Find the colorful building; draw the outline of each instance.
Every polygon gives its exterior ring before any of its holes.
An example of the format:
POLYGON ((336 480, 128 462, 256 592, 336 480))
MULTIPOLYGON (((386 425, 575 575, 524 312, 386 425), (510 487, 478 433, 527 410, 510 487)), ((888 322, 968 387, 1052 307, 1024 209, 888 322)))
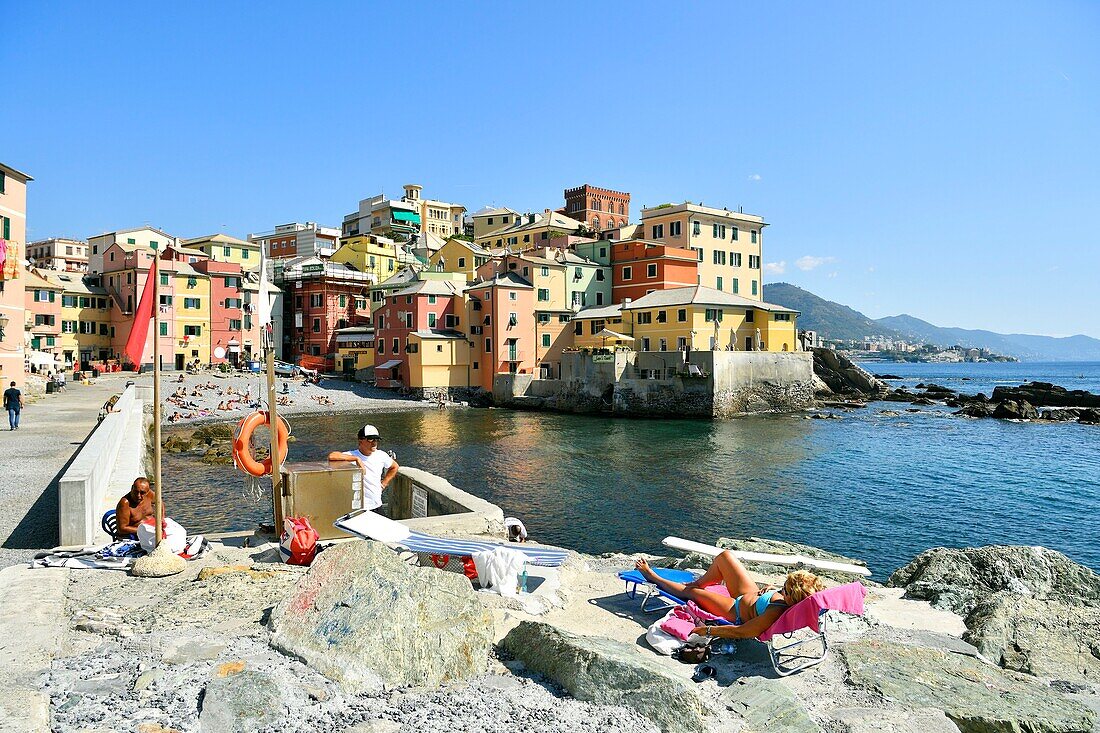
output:
POLYGON ((61 289, 61 333, 59 341, 59 355, 64 366, 79 369, 93 361, 105 361, 114 357, 111 346, 114 327, 111 318, 111 302, 105 289, 91 283, 93 278, 78 272, 45 271, 38 273, 61 289))
POLYGON ((341 233, 339 229, 321 226, 314 222, 293 222, 276 226, 272 231, 248 234, 248 242, 265 250, 271 259, 282 259, 314 256, 327 257, 332 255, 337 249, 341 233))
POLYGON ((260 343, 255 335, 245 328, 246 313, 244 276, 241 265, 237 262, 205 259, 191 265, 196 271, 205 276, 209 284, 210 297, 207 302, 210 345, 210 364, 228 363, 237 366, 260 354, 260 343))
POLYGON ((448 272, 462 274, 469 283, 477 279, 477 269, 488 263, 492 256, 489 251, 472 242, 451 237, 439 249, 431 255, 428 261, 428 269, 440 272, 448 272))
POLYGON ((703 286, 681 288, 657 291, 621 306, 625 332, 634 338, 634 348, 639 351, 727 350, 764 351, 798 351, 796 320, 798 313, 788 308, 723 292, 703 286))
POLYGON ((74 272, 88 272, 88 243, 84 241, 61 238, 48 238, 27 244, 27 259, 34 268, 74 272))
POLYGON ((698 258, 694 251, 645 240, 609 241, 612 272, 611 302, 618 303, 637 299, 655 291, 697 285, 698 258))
POLYGON ((22 262, 25 255, 27 183, 33 179, 28 175, 6 165, 0 163, 0 380, 5 386, 14 380, 18 386, 22 386, 24 379, 25 344, 24 339, 25 314, 24 271, 22 262))
POLYGON ((340 246, 332 256, 331 261, 335 263, 342 263, 360 272, 374 276, 373 284, 377 284, 394 275, 398 269, 398 250, 394 241, 382 236, 370 234, 356 234, 343 237, 340 246))
POLYGON ((227 262, 239 264, 242 269, 253 269, 260 265, 261 246, 254 242, 241 240, 224 234, 216 234, 182 240, 178 243, 189 249, 201 252, 210 259, 217 262, 227 262))
POLYGON ((762 232, 766 225, 762 217, 684 202, 676 205, 668 204, 643 210, 641 224, 643 238, 675 247, 694 250, 699 263, 696 284, 756 300, 762 299, 762 232))
POLYGON ((630 194, 623 192, 587 185, 564 190, 565 206, 562 212, 573 219, 584 222, 597 232, 624 226, 629 222, 630 194))
POLYGON ((376 336, 375 379, 378 385, 384 387, 423 387, 419 373, 411 370, 408 348, 410 334, 417 331, 456 330, 464 326, 462 314, 456 311, 456 297, 462 294, 465 287, 464 283, 433 280, 420 280, 387 296, 385 302, 373 313, 376 336))
POLYGON ((622 304, 586 308, 578 312, 572 317, 570 325, 572 344, 572 348, 583 349, 604 348, 618 346, 633 347, 633 339, 630 333, 630 325, 629 320, 624 327, 622 304))
POLYGON ((353 373, 358 370, 374 367, 376 350, 375 329, 371 326, 350 326, 340 329, 336 329, 336 349, 335 364, 336 370, 345 373, 353 373))
MULTIPOLYGON (((23 280, 25 292, 26 343, 31 351, 56 356, 60 356, 61 314, 61 288, 43 277, 33 269, 26 269, 23 280)), ((48 367, 51 372, 53 367, 48 367)))
POLYGON ((472 223, 472 235, 475 242, 482 242, 488 236, 511 226, 522 214, 506 207, 485 207, 474 213, 469 217, 472 223))
POLYGON ((358 210, 346 215, 343 220, 342 233, 345 237, 367 234, 373 234, 404 241, 417 233, 432 234, 443 239, 463 232, 463 220, 466 209, 463 205, 421 198, 423 187, 418 184, 407 184, 403 187, 404 195, 399 199, 389 199, 382 193, 360 201, 358 210))
POLYGON ((429 329, 412 331, 408 336, 406 354, 408 360, 409 386, 422 389, 468 387, 472 378, 471 368, 472 346, 465 333, 454 329, 429 329))
POLYGON ((471 384, 491 392, 496 374, 534 374, 536 369, 534 302, 534 289, 531 283, 509 269, 467 288, 467 307, 471 313, 468 331, 472 342, 471 365, 471 384))
POLYGON ((371 321, 370 292, 374 276, 322 258, 311 256, 274 262, 274 283, 283 290, 283 357, 308 367, 332 371, 336 365, 336 330, 356 325, 369 325, 371 321))
MULTIPOLYGON (((559 212, 545 209, 542 214, 529 213, 515 217, 509 225, 501 229, 485 233, 480 236, 476 234, 476 218, 474 241, 485 249, 507 248, 514 252, 522 251, 544 246, 551 240, 562 235, 574 234, 585 231, 585 224, 559 212)), ((496 218, 488 215, 487 220, 496 218)))
POLYGON ((163 251, 167 247, 176 243, 176 238, 158 229, 150 227, 140 227, 115 231, 89 237, 88 273, 99 275, 110 269, 118 270, 117 264, 125 254, 141 250, 148 253, 156 250, 163 251), (108 251, 116 244, 118 248, 112 254, 117 259, 113 261, 108 258, 108 251))

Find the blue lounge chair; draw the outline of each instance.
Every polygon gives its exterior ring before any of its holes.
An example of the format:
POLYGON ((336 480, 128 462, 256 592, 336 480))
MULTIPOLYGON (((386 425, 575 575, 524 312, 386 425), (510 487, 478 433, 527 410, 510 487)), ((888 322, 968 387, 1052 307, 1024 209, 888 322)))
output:
MULTIPOLYGON (((645 613, 665 609, 684 604, 683 600, 663 590, 648 580, 636 569, 618 573, 618 577, 625 582, 627 596, 632 600, 636 598, 639 590, 639 586, 645 586, 645 593, 641 605, 641 611, 645 613), (649 602, 653 597, 664 602, 659 606, 647 607, 649 602)), ((653 568, 654 572, 660 577, 673 582, 682 583, 687 583, 695 580, 697 576, 693 572, 664 568, 653 568)))
POLYGON ((117 528, 117 518, 115 509, 111 509, 104 513, 101 522, 101 526, 104 532, 114 538, 117 528))

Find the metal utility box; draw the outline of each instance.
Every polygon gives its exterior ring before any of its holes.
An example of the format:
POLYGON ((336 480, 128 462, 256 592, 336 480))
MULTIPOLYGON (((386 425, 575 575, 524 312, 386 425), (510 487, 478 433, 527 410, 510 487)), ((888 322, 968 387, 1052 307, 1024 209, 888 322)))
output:
MULTIPOLYGON (((290 463, 282 465, 283 481, 282 514, 287 517, 307 517, 322 539, 345 538, 351 536, 334 527, 333 522, 339 517, 363 506, 362 472, 354 463, 310 462, 290 463)), ((277 517, 277 524, 281 524, 281 518, 277 517)))

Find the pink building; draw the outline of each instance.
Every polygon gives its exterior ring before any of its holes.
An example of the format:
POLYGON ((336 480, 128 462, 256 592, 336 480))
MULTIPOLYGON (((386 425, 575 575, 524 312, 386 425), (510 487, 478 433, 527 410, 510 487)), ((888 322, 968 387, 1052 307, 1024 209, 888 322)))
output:
POLYGON ((374 312, 376 340, 375 374, 376 384, 382 387, 398 387, 410 385, 409 365, 406 351, 409 333, 419 330, 456 328, 461 320, 456 311, 456 297, 462 293, 464 284, 451 281, 424 280, 415 283, 386 297, 382 306, 374 312))
POLYGON ((472 372, 473 384, 492 392, 494 376, 499 373, 529 374, 534 371, 536 363, 534 302, 533 285, 513 271, 506 271, 467 288, 467 293, 472 303, 480 304, 474 311, 475 318, 470 322, 471 338, 474 342, 471 360, 478 362, 478 369, 472 372), (472 332, 473 327, 481 330, 476 334, 472 332))

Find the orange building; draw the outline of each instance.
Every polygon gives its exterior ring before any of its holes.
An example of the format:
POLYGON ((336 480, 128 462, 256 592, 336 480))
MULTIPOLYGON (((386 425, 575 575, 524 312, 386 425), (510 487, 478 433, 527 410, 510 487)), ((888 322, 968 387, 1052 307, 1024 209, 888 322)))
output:
POLYGON ((611 300, 613 304, 622 303, 627 297, 634 301, 654 291, 698 285, 698 256, 695 251, 640 239, 632 239, 611 244, 610 256, 612 267, 612 287, 611 300))
POLYGON ((536 364, 536 342, 533 285, 514 272, 508 271, 469 287, 466 291, 474 318, 470 322, 470 337, 473 342, 471 357, 471 384, 492 391, 494 378, 497 373, 532 374, 536 364))

